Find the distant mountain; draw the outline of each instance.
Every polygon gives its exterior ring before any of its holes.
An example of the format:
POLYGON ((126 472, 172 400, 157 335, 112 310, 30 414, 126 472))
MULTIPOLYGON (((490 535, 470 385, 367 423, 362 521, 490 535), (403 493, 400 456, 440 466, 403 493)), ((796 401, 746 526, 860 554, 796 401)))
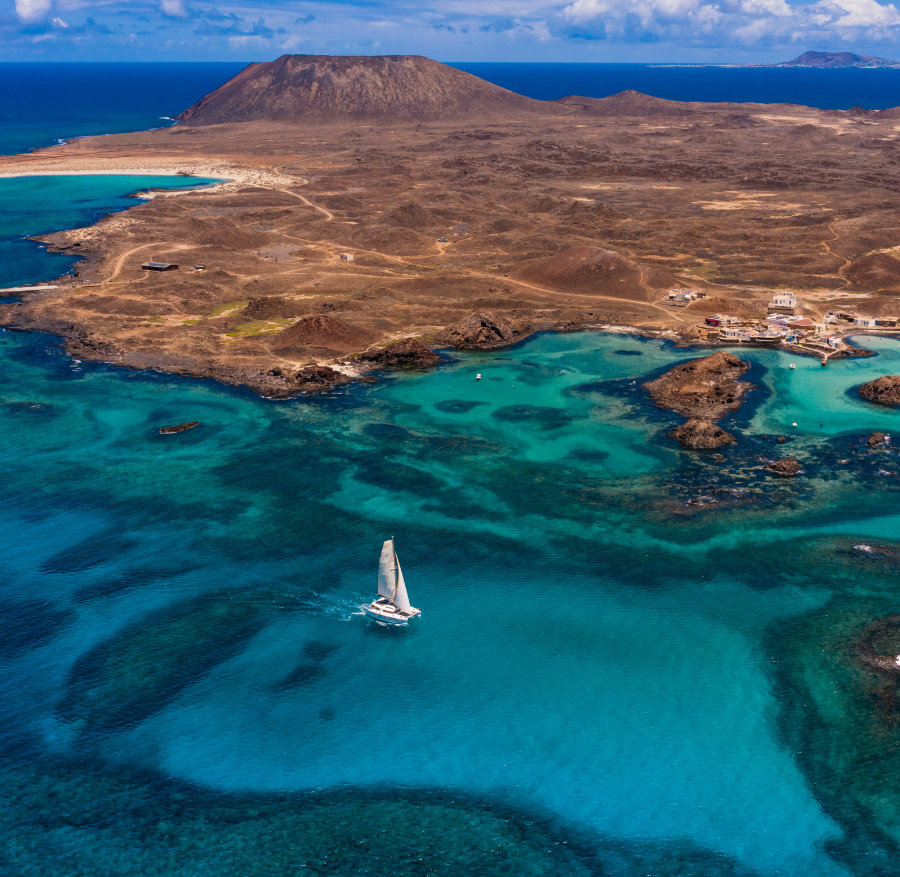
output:
POLYGON ((512 113, 547 111, 548 104, 519 95, 459 70, 421 56, 339 56, 285 55, 272 62, 251 64, 236 76, 183 112, 178 119, 189 126, 260 120, 285 121, 324 121, 336 119, 375 119, 406 121, 508 116, 512 113))
POLYGON ((900 67, 900 62, 878 57, 865 56, 847 52, 829 52, 807 51, 795 59, 771 66, 783 67, 845 68, 849 67, 870 68, 889 68, 900 67))

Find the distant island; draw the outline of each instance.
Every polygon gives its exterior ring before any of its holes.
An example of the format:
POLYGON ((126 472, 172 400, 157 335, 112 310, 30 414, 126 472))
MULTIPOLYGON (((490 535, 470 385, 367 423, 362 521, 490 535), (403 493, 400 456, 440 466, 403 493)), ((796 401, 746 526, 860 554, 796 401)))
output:
POLYGON ((770 66, 781 67, 845 68, 853 67, 860 68, 895 68, 900 67, 900 62, 884 58, 860 55, 848 52, 829 52, 807 51, 795 59, 770 66))

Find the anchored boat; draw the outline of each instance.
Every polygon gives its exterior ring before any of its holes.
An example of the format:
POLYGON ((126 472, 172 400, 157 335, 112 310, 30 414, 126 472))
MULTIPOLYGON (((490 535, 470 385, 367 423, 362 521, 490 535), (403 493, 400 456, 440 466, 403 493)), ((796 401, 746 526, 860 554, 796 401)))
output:
POLYGON ((384 542, 380 556, 378 578, 378 597, 371 603, 361 607, 366 614, 379 622, 397 625, 406 625, 411 618, 421 615, 421 611, 410 604, 403 576, 392 538, 384 542))

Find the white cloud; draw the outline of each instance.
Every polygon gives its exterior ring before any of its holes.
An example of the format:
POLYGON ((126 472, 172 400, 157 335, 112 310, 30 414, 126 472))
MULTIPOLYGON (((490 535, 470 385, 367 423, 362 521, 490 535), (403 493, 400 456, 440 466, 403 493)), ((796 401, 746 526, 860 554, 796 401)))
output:
POLYGON ((188 13, 182 0, 160 0, 160 9, 164 15, 171 17, 186 18, 188 13))
POLYGON ((816 0, 810 3, 792 6, 783 0, 633 0, 626 4, 613 0, 574 0, 563 9, 563 17, 569 24, 601 30, 607 38, 671 40, 691 44, 744 44, 803 42, 811 39, 850 42, 856 40, 900 42, 900 11, 894 3, 880 3, 875 0, 816 0))
POLYGON ((15 7, 17 15, 22 21, 31 22, 40 20, 47 16, 51 9, 51 0, 15 0, 15 7))

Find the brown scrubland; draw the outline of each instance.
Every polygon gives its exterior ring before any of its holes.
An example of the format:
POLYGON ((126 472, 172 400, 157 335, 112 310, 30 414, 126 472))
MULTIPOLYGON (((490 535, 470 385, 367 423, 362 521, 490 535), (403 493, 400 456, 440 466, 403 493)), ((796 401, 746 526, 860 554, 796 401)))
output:
POLYGON ((78 356, 212 378, 277 396, 330 386, 392 359, 381 352, 403 338, 421 342, 403 349, 403 365, 433 365, 428 348, 500 346, 542 329, 626 326, 692 340, 708 312, 761 316, 773 290, 793 290, 805 314, 815 318, 832 308, 864 309, 869 314, 897 313, 900 288, 900 111, 827 111, 783 105, 675 103, 628 92, 605 99, 529 100, 427 59, 335 59, 302 57, 252 67, 186 112, 180 125, 164 130, 80 139, 50 149, 0 159, 0 174, 153 171, 218 176, 231 182, 208 190, 164 194, 86 228, 46 236, 51 247, 81 256, 76 275, 0 308, 4 325, 56 332, 78 356), (681 286, 707 294, 685 307, 671 307, 665 294, 681 286), (178 263, 178 271, 150 272, 140 267, 149 260, 178 263))

